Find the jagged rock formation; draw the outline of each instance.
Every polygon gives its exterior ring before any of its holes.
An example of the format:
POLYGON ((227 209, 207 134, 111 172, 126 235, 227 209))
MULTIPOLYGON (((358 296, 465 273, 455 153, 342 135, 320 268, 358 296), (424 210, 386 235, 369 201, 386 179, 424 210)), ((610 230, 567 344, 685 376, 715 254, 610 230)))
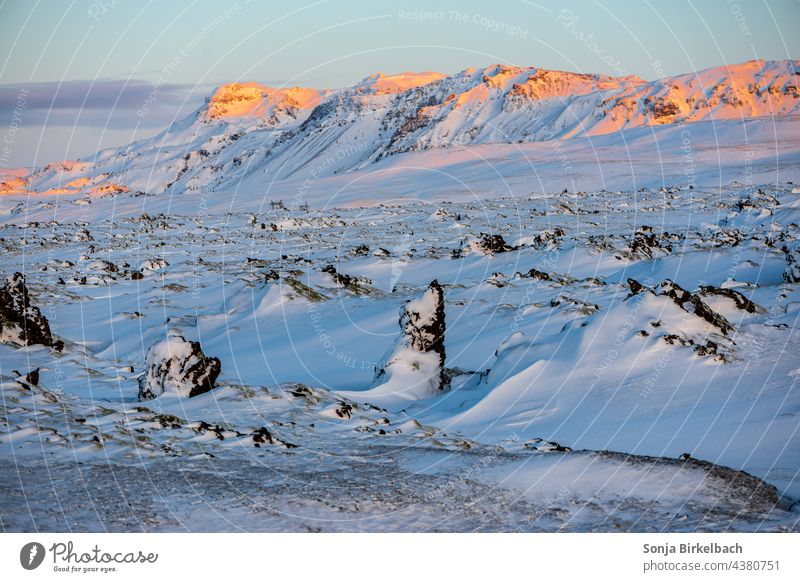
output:
POLYGON ((764 308, 754 303, 740 292, 733 289, 725 288, 720 288, 712 286, 701 286, 700 290, 703 295, 714 295, 726 297, 734 301, 735 304, 738 309, 751 313, 764 313, 767 311, 764 308))
POLYGON ((660 294, 670 297, 676 304, 689 313, 695 314, 721 330, 723 334, 728 334, 734 330, 733 326, 728 321, 725 317, 715 312, 696 295, 685 290, 679 285, 668 279, 659 284, 660 294))
POLYGON ((322 268, 321 271, 329 275, 337 286, 347 289, 355 293, 360 294, 366 293, 370 290, 368 287, 372 282, 369 278, 353 276, 341 273, 334 266, 329 264, 322 268))
POLYGON ((213 389, 221 368, 221 364, 218 358, 205 356, 198 342, 191 342, 176 334, 170 334, 167 338, 154 344, 148 351, 145 362, 146 372, 138 378, 140 401, 158 397, 167 392, 173 392, 185 397, 197 396, 213 389))
POLYGON ((445 314, 443 289, 435 279, 420 297, 406 303, 401 310, 399 323, 401 330, 401 335, 385 359, 385 365, 377 371, 376 379, 384 379, 401 384, 411 383, 417 386, 422 385, 422 392, 432 394, 447 387, 447 378, 445 370, 445 314))
POLYGON ((528 272, 521 276, 528 278, 532 278, 543 281, 551 281, 552 279, 548 273, 532 268, 528 272))
POLYGON ((58 349, 63 348, 63 342, 53 340, 48 320, 41 312, 38 307, 31 305, 29 294, 25 282, 25 276, 17 272, 7 278, 5 283, 0 290, 0 341, 22 346, 40 344, 58 349))
POLYGON ((792 247, 784 246, 783 250, 786 256, 787 266, 783 276, 785 281, 789 283, 795 283, 800 282, 800 245, 796 245, 792 247))
POLYGON ((545 230, 534 236, 531 242, 534 247, 540 250, 550 251, 559 248, 560 244, 560 240, 565 234, 563 228, 557 227, 551 230, 545 230))
POLYGON ((623 252, 623 256, 632 260, 650 260, 662 256, 672 253, 672 246, 669 242, 669 235, 666 233, 659 235, 654 234, 651 226, 642 226, 636 231, 627 251, 623 252))
POLYGON ((493 255, 499 253, 508 252, 516 249, 507 243, 501 235, 497 234, 493 234, 481 233, 477 239, 471 241, 470 246, 471 249, 477 252, 489 255, 493 255))
POLYGON ((652 289, 644 285, 635 279, 631 278, 627 278, 627 283, 630 289, 630 293, 628 296, 628 298, 639 294, 643 292, 648 292, 653 293, 652 289))

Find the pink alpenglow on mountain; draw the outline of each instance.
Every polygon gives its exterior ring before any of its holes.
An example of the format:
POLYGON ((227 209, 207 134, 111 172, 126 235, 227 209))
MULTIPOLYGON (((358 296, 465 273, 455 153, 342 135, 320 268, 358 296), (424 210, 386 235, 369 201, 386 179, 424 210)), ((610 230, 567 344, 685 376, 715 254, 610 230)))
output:
POLYGON ((450 76, 432 72, 371 75, 353 86, 334 90, 293 87, 273 88, 254 83, 236 83, 220 86, 198 111, 154 137, 102 152, 84 161, 54 163, 24 176, 17 175, 0 183, 0 193, 13 194, 28 192, 58 194, 80 193, 86 190, 102 193, 106 181, 114 185, 113 192, 182 192, 226 190, 247 187, 261 189, 285 178, 318 178, 371 167, 377 162, 404 152, 489 144, 516 144, 608 135, 630 129, 702 122, 784 117, 800 113, 800 96, 796 87, 800 65, 797 60, 757 61, 726 65, 649 82, 634 76, 616 77, 500 65, 465 70, 450 76), (77 179, 89 179, 84 186, 75 186, 77 179))

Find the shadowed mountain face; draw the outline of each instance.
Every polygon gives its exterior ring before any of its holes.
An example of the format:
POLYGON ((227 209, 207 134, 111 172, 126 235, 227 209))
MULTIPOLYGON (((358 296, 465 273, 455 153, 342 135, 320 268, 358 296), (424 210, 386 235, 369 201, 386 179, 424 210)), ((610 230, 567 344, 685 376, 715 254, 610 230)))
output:
POLYGON ((428 72, 370 76, 352 87, 335 90, 266 87, 255 83, 235 83, 219 87, 200 110, 152 138, 98 153, 92 160, 53 163, 33 173, 0 184, 1 193, 47 192, 63 194, 85 192, 101 195, 132 191, 151 193, 233 189, 244 182, 255 186, 290 177, 315 179, 369 166, 376 161, 404 152, 494 143, 515 144, 610 134, 623 129, 710 120, 737 120, 750 117, 785 116, 800 112, 797 84, 798 60, 753 61, 647 82, 635 76, 617 77, 495 65, 479 69, 467 69, 451 76, 428 72))

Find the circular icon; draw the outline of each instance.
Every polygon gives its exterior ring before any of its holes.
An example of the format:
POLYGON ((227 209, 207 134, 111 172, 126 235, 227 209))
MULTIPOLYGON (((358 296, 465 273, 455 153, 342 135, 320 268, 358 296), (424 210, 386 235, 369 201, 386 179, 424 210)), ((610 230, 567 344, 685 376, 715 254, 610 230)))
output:
POLYGON ((45 557, 45 549, 43 545, 37 542, 30 542, 23 546, 20 552, 20 562, 23 568, 27 570, 33 570, 40 566, 45 557))

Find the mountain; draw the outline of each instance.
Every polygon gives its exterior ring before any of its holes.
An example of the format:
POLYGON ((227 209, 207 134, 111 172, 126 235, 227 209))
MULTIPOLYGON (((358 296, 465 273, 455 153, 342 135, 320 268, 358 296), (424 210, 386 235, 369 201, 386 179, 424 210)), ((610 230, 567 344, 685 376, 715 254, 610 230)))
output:
POLYGON ((110 194, 133 191, 150 193, 230 190, 245 186, 263 186, 289 177, 315 179, 366 167, 382 159, 406 152, 494 143, 515 144, 611 134, 630 128, 800 114, 797 80, 800 70, 800 60, 758 61, 709 69, 648 82, 635 76, 618 77, 496 65, 463 71, 450 76, 432 72, 372 75, 354 86, 336 90, 300 88, 273 88, 254 83, 233 83, 219 87, 199 110, 154 137, 97 153, 90 159, 52 163, 26 176, 19 176, 0 183, 0 194, 28 192, 110 194))

